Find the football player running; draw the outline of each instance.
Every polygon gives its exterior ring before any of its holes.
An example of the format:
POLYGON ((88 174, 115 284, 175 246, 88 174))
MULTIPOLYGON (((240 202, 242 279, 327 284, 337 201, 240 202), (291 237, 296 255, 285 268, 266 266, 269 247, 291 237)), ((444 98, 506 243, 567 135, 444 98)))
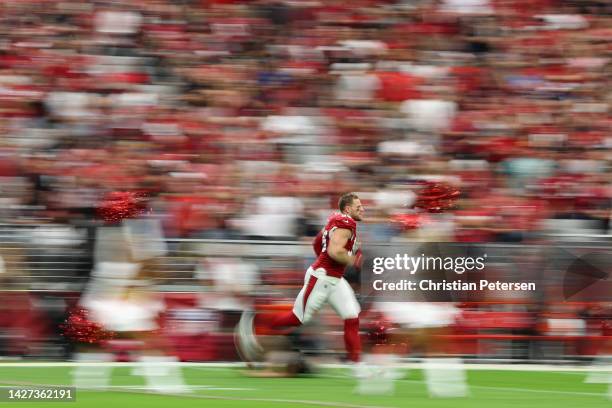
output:
POLYGON ((255 333, 255 327, 274 330, 299 326, 310 321, 313 317, 327 302, 344 321, 344 340, 348 360, 357 363, 360 359, 361 347, 359 335, 359 319, 360 307, 352 288, 343 276, 346 268, 351 266, 360 268, 362 256, 357 235, 357 223, 363 219, 365 209, 356 193, 347 193, 340 197, 338 205, 339 211, 330 216, 325 226, 319 233, 313 244, 317 258, 306 272, 303 286, 295 300, 293 308, 290 312, 267 315, 255 315, 251 312, 244 313, 236 329, 236 342, 239 353, 247 362, 261 360, 263 352, 255 333))

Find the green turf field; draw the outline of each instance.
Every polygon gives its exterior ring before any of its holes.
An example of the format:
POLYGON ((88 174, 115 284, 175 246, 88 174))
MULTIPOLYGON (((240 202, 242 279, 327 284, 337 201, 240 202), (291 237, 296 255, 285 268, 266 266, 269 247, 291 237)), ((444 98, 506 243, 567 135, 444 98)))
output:
MULTIPOLYGON (((145 383, 142 377, 132 376, 130 367, 113 368, 112 389, 107 391, 95 391, 77 390, 77 402, 48 402, 53 407, 100 407, 109 408, 132 407, 168 407, 172 408, 189 407, 254 407, 301 407, 316 406, 339 407, 436 407, 517 408, 521 407, 548 408, 569 407, 573 408, 612 407, 612 402, 606 396, 608 384, 584 384, 586 373, 553 371, 549 372, 493 370, 469 370, 467 376, 471 394, 466 398, 434 399, 428 397, 421 370, 417 369, 406 370, 404 377, 396 382, 396 393, 392 396, 366 396, 354 394, 356 380, 349 377, 346 369, 326 369, 316 376, 305 378, 256 378, 244 376, 241 368, 197 366, 183 367, 186 382, 193 387, 193 394, 183 396, 150 394, 137 388, 145 383)), ((47 384, 70 385, 70 367, 49 367, 7 366, 0 363, 0 385, 47 384)), ((18 404, 21 408, 46 406, 40 402, 8 402, 0 405, 18 404)))

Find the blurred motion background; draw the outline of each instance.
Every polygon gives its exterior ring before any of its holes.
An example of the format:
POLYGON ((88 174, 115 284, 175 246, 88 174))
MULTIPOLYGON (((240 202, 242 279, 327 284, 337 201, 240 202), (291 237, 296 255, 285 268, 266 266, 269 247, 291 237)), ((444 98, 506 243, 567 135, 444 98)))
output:
MULTIPOLYGON (((254 0, 28 1, 0 2, 0 358, 69 359, 77 345, 62 334, 61 323, 96 287, 118 295, 144 286, 158 300, 145 306, 159 314, 158 332, 182 361, 235 360, 232 331, 242 309, 275 310, 289 307, 313 258, 310 243, 344 192, 357 191, 366 207, 366 220, 360 227, 363 245, 431 241, 483 244, 492 256, 487 262, 501 275, 540 282, 542 289, 531 295, 504 294, 460 304, 461 314, 451 326, 456 355, 519 360, 578 360, 610 352, 612 302, 550 300, 547 291, 550 276, 562 277, 565 268, 550 262, 550 247, 610 252, 612 180, 611 101, 612 4, 607 0, 254 0), (462 192, 454 210, 443 214, 424 214, 411 208, 424 181, 447 182, 462 192), (137 222, 120 227, 101 211, 115 192, 134 193, 145 208, 137 222), (146 263, 144 276, 113 269, 108 263, 146 263)), ((303 329, 313 352, 332 355, 343 348, 339 321, 326 309, 316 324, 303 329)), ((107 344, 119 359, 128 359, 139 341, 124 338, 107 344)), ((364 340, 374 319, 375 311, 362 318, 364 340)), ((404 356, 418 356, 418 350, 406 350, 404 356)))

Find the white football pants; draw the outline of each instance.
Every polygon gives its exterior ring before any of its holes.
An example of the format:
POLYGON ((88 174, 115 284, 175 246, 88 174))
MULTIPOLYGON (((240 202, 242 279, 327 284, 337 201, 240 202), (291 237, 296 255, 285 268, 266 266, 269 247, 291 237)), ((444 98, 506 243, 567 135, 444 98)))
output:
POLYGON ((314 314, 323 307, 326 302, 330 304, 335 311, 343 320, 357 318, 360 312, 360 307, 356 299, 354 291, 345 279, 327 276, 326 271, 322 268, 314 270, 310 267, 305 275, 304 284, 294 303, 293 312, 298 319, 303 323, 310 321, 314 314))

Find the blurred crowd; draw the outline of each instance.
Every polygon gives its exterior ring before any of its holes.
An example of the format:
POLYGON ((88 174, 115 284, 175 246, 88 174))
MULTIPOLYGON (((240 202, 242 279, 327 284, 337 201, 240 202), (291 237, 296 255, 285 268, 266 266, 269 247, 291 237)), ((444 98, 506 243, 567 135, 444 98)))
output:
POLYGON ((341 192, 356 191, 363 195, 373 240, 383 240, 411 232, 399 225, 387 225, 389 217, 409 209, 420 181, 444 181, 457 186, 462 194, 457 210, 442 221, 447 240, 529 242, 538 231, 607 233, 610 219, 610 154, 611 4, 605 0, 385 0, 327 1, 234 0, 62 1, 24 0, 0 4, 0 220, 11 223, 72 222, 95 219, 100 200, 111 191, 137 191, 146 195, 153 215, 163 221, 166 237, 221 238, 247 237, 293 239, 317 233, 341 192))
MULTIPOLYGON (((1 232, 0 274, 14 267, 17 284, 28 263, 37 294, 5 293, 0 309, 8 312, 0 327, 40 328, 43 321, 59 339, 59 325, 78 300, 62 295, 45 297, 44 290, 67 290, 42 279, 42 270, 57 284, 69 268, 79 268, 83 289, 92 270, 91 286, 105 282, 93 252, 117 255, 123 244, 111 236, 94 241, 109 194, 132 194, 144 200, 145 217, 162 224, 162 231, 144 230, 160 238, 299 240, 317 234, 343 192, 356 191, 366 207, 366 220, 360 228, 364 242, 408 241, 538 243, 544 238, 572 235, 583 241, 610 234, 612 186, 611 83, 612 21, 610 0, 165 0, 83 1, 20 0, 0 3, 0 224, 26 226, 24 236, 1 232), (453 212, 432 214, 413 208, 424 182, 443 182, 461 191, 453 212), (3 244, 21 240, 36 249, 22 251, 3 244), (82 260, 73 251, 80 245, 82 260), (17 311, 23 321, 11 320, 17 311), (47 318, 34 314, 38 307, 47 318)), ((231 331, 242 309, 250 307, 255 296, 265 299, 292 298, 310 258, 250 248, 233 254, 212 253, 195 261, 174 253, 176 264, 166 267, 166 279, 182 267, 189 275, 187 283, 204 293, 171 300, 169 326, 198 334, 219 331, 225 336, 207 344, 200 336, 184 347, 186 354, 209 344, 233 350, 231 331), (257 262, 246 259, 250 250, 257 262)), ((1 342, 21 347, 24 338, 36 339, 16 329, 0 333, 1 342)), ((516 332, 515 316, 496 316, 493 331, 516 332)), ((528 314, 520 330, 542 334, 535 314, 528 314)), ((182 359, 230 358, 227 351, 212 356, 186 355, 182 359)), ((571 326, 562 335, 601 333, 571 326)), ((574 309, 566 313, 579 325, 587 325, 574 309)), ((520 254, 515 258, 536 270, 538 265, 520 254)))

